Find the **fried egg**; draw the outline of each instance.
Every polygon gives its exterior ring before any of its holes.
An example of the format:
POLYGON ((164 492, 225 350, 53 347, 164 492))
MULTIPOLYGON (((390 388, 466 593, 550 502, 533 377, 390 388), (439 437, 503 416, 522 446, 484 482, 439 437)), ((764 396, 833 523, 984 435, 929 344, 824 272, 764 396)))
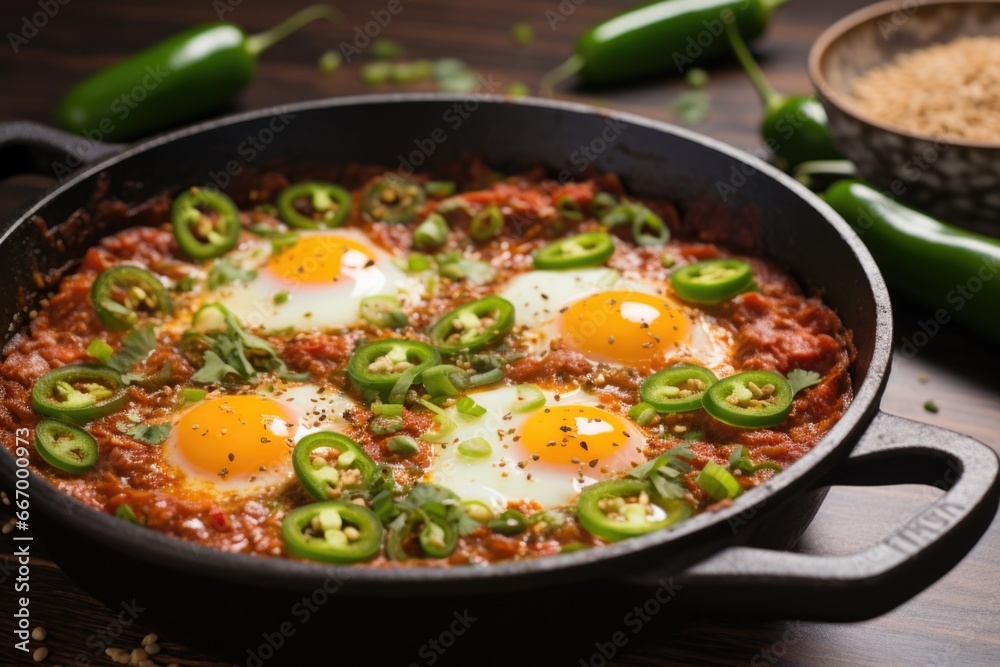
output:
POLYGON ((500 294, 514 304, 523 339, 534 354, 545 354, 556 340, 595 363, 603 362, 650 371, 681 362, 694 363, 710 368, 718 373, 731 374, 733 370, 731 360, 734 344, 731 333, 717 323, 714 317, 694 307, 671 298, 666 283, 639 278, 627 279, 614 270, 605 267, 562 271, 530 271, 513 278, 500 294))
POLYGON ((465 500, 477 500, 502 511, 510 501, 533 500, 548 508, 570 505, 581 488, 603 479, 619 476, 644 461, 645 437, 628 419, 605 408, 596 396, 577 389, 559 392, 544 390, 545 405, 527 413, 513 412, 520 403, 516 387, 510 386, 473 393, 469 396, 487 411, 480 417, 465 416, 452 407, 446 413, 458 426, 447 442, 435 444, 433 459, 424 480, 449 488, 465 500), (464 455, 462 443, 479 437, 490 444, 490 453, 479 457, 464 455))
POLYGON ((298 440, 312 432, 323 430, 340 430, 347 425, 342 414, 356 403, 335 391, 307 384, 281 384, 258 388, 255 393, 238 395, 214 394, 178 413, 167 440, 165 454, 167 462, 186 474, 187 486, 211 492, 246 492, 286 482, 294 477, 290 453, 298 440))
POLYGON ((299 231, 297 242, 276 252, 268 239, 256 241, 226 255, 225 259, 256 273, 256 277, 245 282, 235 282, 202 294, 202 303, 221 302, 249 328, 305 330, 347 326, 359 321, 359 302, 366 297, 384 294, 394 295, 405 287, 408 278, 393 262, 393 257, 357 230, 339 229, 331 231, 299 231))

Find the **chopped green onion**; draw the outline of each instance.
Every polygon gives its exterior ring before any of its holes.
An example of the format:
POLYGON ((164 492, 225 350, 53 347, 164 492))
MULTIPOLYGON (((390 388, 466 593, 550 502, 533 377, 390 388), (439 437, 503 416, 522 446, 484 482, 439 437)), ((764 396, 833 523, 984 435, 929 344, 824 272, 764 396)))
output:
POLYGON ((368 427, 372 434, 379 436, 389 435, 402 429, 405 425, 401 417, 393 417, 381 415, 372 419, 369 423, 368 427))
POLYGON ((298 233, 293 232, 290 232, 270 237, 271 246, 272 250, 272 254, 277 255, 281 254, 284 250, 293 246, 298 243, 299 239, 298 233))
POLYGON ((517 45, 523 47, 531 43, 534 37, 534 29, 530 24, 523 22, 517 22, 511 28, 511 34, 512 38, 517 45))
POLYGON ((407 317, 402 311, 400 301, 395 297, 388 295, 376 295, 361 299, 359 306, 359 313, 362 319, 375 326, 396 329, 403 328, 409 324, 407 317))
POLYGON ((556 203, 556 208, 562 217, 567 220, 578 221, 583 219, 583 212, 578 203, 568 196, 563 196, 558 199, 556 203))
POLYGON ((498 368, 472 375, 468 380, 470 386, 482 386, 495 383, 501 381, 504 377, 503 371, 498 368))
POLYGON ((937 404, 932 400, 927 400, 923 406, 924 410, 930 413, 935 414, 939 412, 939 408, 937 404))
POLYGON ((481 242, 489 240, 496 237, 502 231, 504 223, 503 215, 498 206, 491 204, 480 211, 474 216, 470 222, 470 227, 469 232, 473 239, 481 242))
POLYGON ((373 414, 393 417, 397 417, 403 415, 404 406, 400 404, 384 403, 380 400, 376 398, 371 405, 371 410, 373 414))
POLYGON ((425 271, 431 268, 431 258, 425 254, 417 252, 413 252, 408 255, 405 266, 403 268, 408 272, 413 273, 425 271))
POLYGON ((457 450, 460 455, 472 458, 484 458, 492 454, 492 446, 488 441, 480 437, 474 437, 461 442, 457 446, 457 450))
POLYGON ((692 68, 687 74, 685 78, 688 85, 695 89, 702 89, 706 87, 709 81, 709 75, 704 69, 698 68, 692 68))
POLYGON ((480 524, 484 524, 493 519, 495 515, 489 506, 479 501, 472 500, 462 502, 462 507, 468 516, 480 524))
POLYGON ((519 82, 514 82, 509 85, 507 93, 509 96, 518 98, 530 95, 530 90, 526 84, 519 82))
POLYGON ((469 377, 463 369, 453 365, 442 364, 428 369, 423 372, 421 381, 427 393, 434 397, 454 397, 460 395, 469 385, 469 377))
POLYGON ((401 44, 395 40, 387 38, 380 38, 375 40, 371 43, 370 50, 370 54, 375 58, 381 60, 385 60, 397 57, 402 54, 403 48, 401 44))
POLYGON ((328 73, 332 73, 340 67, 342 63, 342 56, 337 50, 329 50, 321 55, 318 63, 321 71, 328 73))
POLYGON ((456 403, 456 409, 463 414, 473 416, 481 416, 487 413, 486 408, 476 403, 473 399, 468 396, 464 396, 456 403))
POLYGON ((402 456, 408 456, 416 453, 420 451, 420 446, 413 437, 405 436, 393 436, 388 440, 387 445, 389 450, 402 456))
POLYGON ((710 460, 699 473, 696 478, 696 482, 712 499, 717 501, 727 498, 734 498, 742 493, 743 489, 739 483, 727 469, 710 460))
POLYGON ((618 201, 612 194, 605 192, 601 192, 596 194, 592 200, 590 207, 590 214, 599 219, 605 216, 618 205, 618 201))
POLYGON ((432 250, 437 248, 444 244, 450 231, 448 224, 442 216, 433 212, 413 230, 413 241, 415 246, 423 250, 432 250))
POLYGON ((273 304, 280 305, 286 303, 289 299, 290 295, 289 291, 285 290, 276 293, 273 297, 273 304))
POLYGON ((456 189, 456 184, 452 181, 430 181, 424 184, 424 189, 427 194, 433 197, 438 197, 440 198, 449 197, 455 193, 456 189))
POLYGON ((108 344, 99 338, 95 338, 89 343, 86 351, 91 356, 98 359, 106 364, 114 352, 113 348, 108 344))
POLYGON ((140 524, 140 521, 133 508, 127 504, 122 504, 115 509, 114 516, 117 518, 126 522, 136 524, 140 524))
POLYGON ((182 400, 190 402, 197 402, 203 400, 207 395, 206 390, 198 388, 188 387, 180 390, 179 395, 182 400))
POLYGON ((423 399, 418 399, 418 403, 422 405, 429 410, 435 413, 434 421, 438 425, 438 429, 433 432, 426 432, 421 435, 419 439, 430 442, 441 442, 447 439, 457 429, 457 424, 439 407, 430 402, 423 399))
POLYGON ((519 510, 510 509, 501 513, 499 517, 487 523, 489 528, 496 532, 509 536, 517 535, 525 531, 528 526, 527 518, 519 510))
POLYGON ((645 402, 641 402, 629 410, 628 416, 640 426, 645 426, 649 424, 657 414, 656 409, 650 404, 645 402))
POLYGON ((672 255, 668 253, 664 253, 661 257, 661 263, 664 268, 669 268, 673 267, 676 263, 676 259, 672 255))
POLYGON ((536 386, 525 384, 516 386, 517 398, 511 410, 516 413, 527 413, 539 409, 545 405, 546 399, 543 393, 536 386))
POLYGON ((396 381, 389 393, 388 402, 392 404, 403 404, 407 394, 420 373, 419 366, 413 366, 402 373, 396 381))

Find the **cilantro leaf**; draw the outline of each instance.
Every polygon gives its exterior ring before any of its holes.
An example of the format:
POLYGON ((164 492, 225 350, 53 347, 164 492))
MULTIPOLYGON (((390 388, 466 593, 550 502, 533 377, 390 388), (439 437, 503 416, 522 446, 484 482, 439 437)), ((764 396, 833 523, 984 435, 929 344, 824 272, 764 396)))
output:
POLYGON ((152 425, 144 424, 136 424, 127 431, 127 435, 143 443, 154 446, 162 444, 169 434, 172 426, 169 422, 152 425))
POLYGON ((458 496, 448 489, 437 485, 422 482, 414 485, 408 495, 398 504, 407 506, 414 509, 420 509, 429 504, 452 505, 457 504, 459 500, 458 496))
POLYGON ((458 534, 464 536, 473 532, 482 525, 470 516, 460 507, 457 506, 453 509, 458 510, 455 512, 454 521, 458 534))
POLYGON ((233 282, 238 282, 247 283, 253 281, 257 276, 257 272, 253 270, 245 270, 235 263, 226 259, 222 259, 215 262, 208 275, 208 287, 213 290, 233 282))
POLYGON ((191 380, 198 383, 211 384, 220 384, 225 382, 231 376, 243 377, 241 372, 232 366, 223 361, 214 351, 208 350, 204 354, 202 367, 197 372, 192 375, 191 380))
POLYGON ((637 467, 629 472, 628 476, 650 482, 655 492, 663 499, 684 497, 685 489, 681 479, 682 474, 690 471, 691 467, 687 461, 694 457, 687 445, 678 445, 660 456, 637 467))
POLYGON ((787 379, 790 383, 793 395, 806 388, 820 383, 822 380, 821 376, 815 371, 807 371, 800 369, 795 369, 788 374, 787 379))
POLYGON ((153 327, 148 326, 130 330, 123 340, 122 347, 107 360, 106 365, 120 372, 125 372, 134 364, 146 358, 156 345, 156 337, 153 327))

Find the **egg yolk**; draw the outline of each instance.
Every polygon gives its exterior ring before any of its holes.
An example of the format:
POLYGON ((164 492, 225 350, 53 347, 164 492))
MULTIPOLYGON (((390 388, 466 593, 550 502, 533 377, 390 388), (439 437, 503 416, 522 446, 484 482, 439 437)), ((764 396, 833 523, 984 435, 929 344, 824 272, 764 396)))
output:
POLYGON ((271 255, 267 265, 269 271, 283 280, 297 284, 326 284, 346 279, 370 287, 369 283, 377 282, 379 287, 385 280, 385 276, 376 266, 376 257, 372 249, 357 241, 346 237, 328 234, 302 235, 295 244, 271 255))
POLYGON ((659 358, 672 347, 687 337, 692 322, 681 310, 666 300, 655 295, 628 291, 607 291, 587 296, 574 302, 561 312, 559 326, 568 345, 592 360, 638 366, 644 366, 659 358))
POLYGON ((632 435, 621 418, 597 407, 582 405, 558 405, 544 408, 531 413, 519 430, 520 444, 539 462, 577 469, 581 465, 593 467, 598 471, 609 466, 615 467, 636 457, 636 436, 632 435))
POLYGON ((289 407, 271 399, 258 396, 248 395, 205 400, 184 414, 174 429, 175 451, 182 468, 192 475, 212 481, 247 482, 265 472, 288 466, 297 420, 296 415, 289 407))

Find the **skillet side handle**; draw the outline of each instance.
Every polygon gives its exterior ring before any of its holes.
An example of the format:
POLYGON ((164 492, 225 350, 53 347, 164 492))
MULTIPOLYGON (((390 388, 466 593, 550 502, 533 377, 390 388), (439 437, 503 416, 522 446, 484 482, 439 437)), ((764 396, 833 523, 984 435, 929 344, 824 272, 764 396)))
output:
POLYGON ((861 621, 886 613, 919 593, 954 567, 969 552, 990 525, 998 507, 1000 465, 994 451, 974 439, 943 429, 879 412, 844 466, 820 485, 874 486, 905 483, 921 483, 945 489, 946 493, 903 526, 864 552, 839 556, 812 555, 747 547, 731 547, 688 569, 676 579, 711 594, 693 596, 713 603, 709 608, 719 611, 718 605, 727 599, 744 601, 746 612, 761 616, 827 621, 861 621))
POLYGON ((120 144, 103 143, 36 123, 24 121, 0 123, 0 180, 17 174, 34 173, 61 179, 83 166, 93 163, 122 150, 124 146, 120 144))

